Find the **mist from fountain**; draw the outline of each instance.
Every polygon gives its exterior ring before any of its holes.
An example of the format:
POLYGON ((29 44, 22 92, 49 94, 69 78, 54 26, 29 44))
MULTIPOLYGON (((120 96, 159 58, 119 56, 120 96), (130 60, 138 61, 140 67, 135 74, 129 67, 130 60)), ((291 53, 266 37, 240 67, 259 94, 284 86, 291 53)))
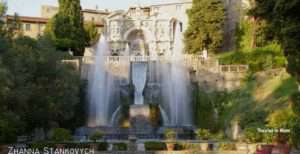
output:
POLYGON ((171 57, 167 57, 172 61, 168 64, 163 64, 162 69, 162 89, 164 105, 167 109, 170 121, 167 125, 176 126, 192 126, 191 111, 191 102, 189 88, 190 84, 188 69, 184 65, 183 42, 182 35, 179 24, 177 24, 176 27, 174 44, 173 48, 173 52, 171 57))
POLYGON ((89 72, 88 81, 88 98, 89 102, 88 115, 88 126, 90 127, 105 126, 109 125, 109 121, 111 107, 110 101, 111 103, 113 96, 114 98, 114 92, 115 88, 114 77, 108 74, 105 69, 105 60, 106 62, 105 56, 109 55, 110 54, 109 45, 106 39, 102 34, 100 38, 95 50, 95 57, 94 62, 90 68, 89 72))

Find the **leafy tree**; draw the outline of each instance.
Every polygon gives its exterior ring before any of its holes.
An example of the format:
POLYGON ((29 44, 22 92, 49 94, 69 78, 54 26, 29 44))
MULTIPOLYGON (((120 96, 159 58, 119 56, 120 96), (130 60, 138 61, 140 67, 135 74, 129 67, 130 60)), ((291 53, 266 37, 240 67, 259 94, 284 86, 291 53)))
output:
POLYGON ((85 38, 83 22, 83 17, 81 13, 81 11, 80 0, 59 0, 59 9, 58 13, 54 16, 48 24, 46 30, 46 34, 50 36, 54 41, 57 48, 64 51, 72 50, 76 56, 82 56, 84 53, 85 42, 85 38))
POLYGON ((185 48, 188 53, 197 53, 201 51, 205 48, 209 50, 214 52, 218 50, 222 44, 223 40, 223 36, 224 30, 223 30, 225 19, 224 3, 220 0, 194 0, 192 8, 187 12, 189 17, 189 25, 187 30, 185 33, 185 48))
POLYGON ((88 23, 84 25, 85 35, 85 39, 86 43, 85 44, 86 46, 90 46, 95 44, 99 38, 99 34, 100 35, 98 30, 96 24, 95 24, 91 22, 89 23, 88 23))
POLYGON ((20 37, 14 40, 13 47, 3 54, 3 63, 5 67, 9 72, 10 76, 10 83, 7 87, 11 90, 6 94, 6 97, 0 98, 0 102, 5 102, 6 107, 5 111, 9 111, 18 115, 25 123, 24 127, 26 132, 30 132, 35 128, 48 128, 54 124, 60 126, 68 125, 67 121, 73 118, 75 114, 74 112, 75 108, 79 101, 79 92, 80 82, 79 75, 72 66, 62 63, 61 61, 63 57, 60 52, 55 51, 54 47, 51 47, 50 42, 42 38, 37 41, 27 37, 20 37))
POLYGON ((7 9, 6 5, 2 2, 0 2, 0 17, 3 17, 5 14, 7 9))
POLYGON ((254 17, 265 19, 268 23, 269 30, 276 36, 281 43, 285 53, 285 55, 288 61, 287 69, 289 73, 293 75, 298 81, 300 84, 300 25, 300 18, 299 14, 300 2, 299 0, 292 0, 288 1, 282 0, 256 0, 256 6, 252 11, 251 9, 251 13, 254 17))

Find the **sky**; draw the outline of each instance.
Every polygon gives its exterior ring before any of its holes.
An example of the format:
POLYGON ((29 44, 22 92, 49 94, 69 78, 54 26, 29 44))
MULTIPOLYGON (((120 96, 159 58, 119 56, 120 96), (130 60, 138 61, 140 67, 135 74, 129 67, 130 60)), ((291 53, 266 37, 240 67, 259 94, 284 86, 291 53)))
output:
MULTIPOLYGON (((58 0, 0 0, 6 2, 8 6, 8 10, 7 14, 13 15, 16 11, 20 16, 40 16, 40 11, 41 5, 53 5, 58 6, 58 0)), ((125 10, 130 6, 138 4, 145 5, 170 2, 177 0, 81 0, 81 4, 84 10, 85 9, 95 9, 97 5, 99 9, 107 9, 112 10, 125 9, 125 10)))

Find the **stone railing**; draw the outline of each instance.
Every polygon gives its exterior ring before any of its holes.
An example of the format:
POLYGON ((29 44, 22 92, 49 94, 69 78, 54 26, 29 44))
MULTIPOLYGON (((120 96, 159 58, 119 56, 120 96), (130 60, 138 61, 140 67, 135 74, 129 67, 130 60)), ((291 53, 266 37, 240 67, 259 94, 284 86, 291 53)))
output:
POLYGON ((234 72, 232 73, 237 72, 247 72, 249 69, 248 65, 220 65, 219 68, 220 70, 218 71, 223 72, 234 72))
MULTIPOLYGON (((116 68, 120 67, 125 64, 123 63, 134 62, 152 62, 157 61, 163 63, 170 63, 173 61, 177 61, 187 67, 194 70, 198 70, 202 69, 209 70, 213 72, 228 73, 240 73, 247 72, 249 68, 248 65, 223 65, 219 64, 218 60, 217 60, 213 58, 206 59, 199 55, 185 55, 180 58, 169 56, 106 56, 105 58, 106 64, 108 67, 112 67, 116 68)), ((76 64, 76 68, 79 65, 90 65, 94 63, 94 61, 95 57, 90 56, 86 56, 84 57, 75 57, 75 60, 65 60, 64 62, 76 64), (76 61, 80 61, 81 62, 76 62, 76 61)))

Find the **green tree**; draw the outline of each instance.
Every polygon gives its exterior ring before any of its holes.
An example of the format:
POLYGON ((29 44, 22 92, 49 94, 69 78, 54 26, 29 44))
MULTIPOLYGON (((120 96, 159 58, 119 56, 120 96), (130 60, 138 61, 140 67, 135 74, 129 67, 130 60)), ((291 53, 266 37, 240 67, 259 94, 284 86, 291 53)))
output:
POLYGON ((5 3, 1 2, 0 3, 0 17, 3 17, 5 15, 7 8, 5 3))
POLYGON ((84 53, 85 41, 85 37, 83 21, 83 17, 81 11, 80 0, 59 0, 59 9, 58 13, 54 16, 48 24, 46 30, 46 34, 50 36, 55 43, 56 47, 60 50, 66 51, 71 50, 73 51, 74 55, 78 56, 82 56, 84 53))
POLYGON ((266 20, 268 24, 269 31, 275 35, 275 36, 281 43, 285 53, 285 55, 288 61, 287 69, 289 73, 295 77, 300 84, 300 25, 300 18, 299 14, 300 2, 299 0, 292 0, 288 1, 282 0, 256 0, 256 8, 252 9, 250 13, 257 18, 261 18, 266 20))
POLYGON ((209 51, 216 52, 221 46, 223 41, 223 37, 224 30, 223 30, 225 19, 225 11, 223 2, 220 0, 193 0, 193 5, 191 9, 187 11, 189 18, 189 25, 187 30, 185 33, 185 48, 188 53, 197 53, 201 51, 205 48, 209 51))
POLYGON ((35 128, 49 128, 53 124, 64 127, 66 127, 70 123, 66 123, 73 118, 75 114, 75 107, 79 101, 79 96, 80 80, 79 75, 75 70, 73 66, 62 63, 63 55, 52 47, 51 46, 49 41, 41 39, 37 41, 27 37, 20 37, 14 40, 13 47, 3 54, 3 64, 10 74, 10 83, 8 87, 9 91, 6 95, 6 97, 0 98, 0 102, 5 102, 6 106, 5 111, 10 111, 20 116, 25 123, 24 127, 26 132, 30 132, 35 128))
POLYGON ((89 23, 88 23, 84 25, 85 35, 85 41, 86 41, 85 45, 87 46, 91 46, 95 44, 99 38, 100 35, 97 27, 96 24, 95 24, 91 22, 89 23))

